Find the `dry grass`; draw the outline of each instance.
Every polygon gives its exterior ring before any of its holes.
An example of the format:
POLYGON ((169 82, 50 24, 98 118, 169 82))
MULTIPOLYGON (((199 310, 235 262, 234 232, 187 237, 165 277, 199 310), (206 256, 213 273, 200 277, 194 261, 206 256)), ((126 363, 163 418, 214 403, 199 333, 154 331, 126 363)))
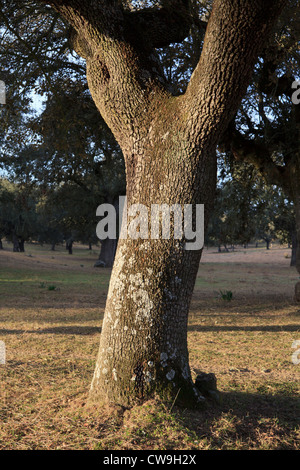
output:
POLYGON ((223 402, 219 405, 209 403, 205 411, 180 410, 155 400, 147 402, 130 410, 102 407, 96 409, 85 406, 95 363, 110 271, 92 268, 98 252, 90 252, 83 247, 77 247, 71 257, 62 248, 52 254, 47 247, 27 246, 24 254, 11 252, 8 244, 0 256, 0 340, 5 341, 7 352, 6 365, 0 365, 0 449, 135 449, 184 449, 284 449, 299 450, 299 389, 300 365, 292 364, 292 342, 300 339, 299 307, 293 303, 293 286, 298 276, 294 268, 289 268, 288 249, 252 250, 218 254, 210 250, 204 254, 192 303, 188 336, 191 366, 194 376, 200 371, 215 372, 223 402), (230 302, 222 299, 220 290, 233 292, 233 298, 230 302))

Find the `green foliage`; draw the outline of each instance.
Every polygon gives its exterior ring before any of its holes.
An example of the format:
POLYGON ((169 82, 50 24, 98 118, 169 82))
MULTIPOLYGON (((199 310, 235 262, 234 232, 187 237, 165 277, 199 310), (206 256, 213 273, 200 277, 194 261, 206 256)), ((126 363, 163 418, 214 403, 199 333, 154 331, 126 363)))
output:
POLYGON ((262 180, 253 166, 229 162, 225 160, 222 164, 220 173, 222 178, 217 189, 214 210, 211 216, 206 237, 206 243, 219 246, 224 245, 246 244, 254 240, 265 240, 268 246, 272 240, 278 240, 282 243, 291 243, 293 234, 295 230, 295 213, 293 203, 288 200, 282 190, 276 186, 268 185, 262 180))
POLYGON ((222 300, 227 301, 231 301, 233 299, 233 295, 232 291, 228 291, 222 292, 224 291, 220 290, 220 296, 222 300))
POLYGON ((4 79, 8 90, 7 103, 3 110, 0 130, 3 134, 3 138, 0 142, 0 168, 13 179, 29 185, 42 186, 48 192, 51 187, 59 188, 62 184, 71 183, 94 195, 93 207, 125 193, 125 171, 122 153, 111 132, 100 115, 93 102, 86 82, 84 61, 78 57, 70 47, 69 40, 70 33, 69 28, 55 11, 39 2, 30 1, 22 5, 14 0, 5 0, 0 15, 0 30, 2 37, 0 44, 0 57, 3 70, 13 70, 12 74, 5 73, 0 79, 4 79), (31 112, 33 108, 32 96, 40 96, 35 114, 31 112))
POLYGON ((35 192, 21 185, 15 184, 5 179, 0 179, 0 237, 4 236, 11 240, 15 237, 23 240, 27 240, 31 237, 35 235, 37 226, 37 219, 35 209, 35 192))
POLYGON ((56 286, 54 285, 49 285, 48 288, 49 292, 50 291, 56 290, 56 286))

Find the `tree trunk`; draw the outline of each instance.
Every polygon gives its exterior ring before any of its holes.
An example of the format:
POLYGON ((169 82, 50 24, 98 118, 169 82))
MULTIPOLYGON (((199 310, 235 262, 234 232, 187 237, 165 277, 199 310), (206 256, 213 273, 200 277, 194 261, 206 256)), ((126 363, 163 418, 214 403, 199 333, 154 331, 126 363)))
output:
MULTIPOLYGON (((185 238, 175 239, 173 235, 168 239, 151 239, 152 220, 146 220, 149 234, 149 239, 119 239, 114 266, 113 267, 101 335, 99 352, 89 398, 96 400, 105 396, 111 401, 128 406, 140 399, 147 398, 157 393, 166 399, 173 399, 177 394, 177 404, 194 405, 202 400, 192 381, 188 358, 187 335, 188 312, 197 273, 202 250, 185 250, 185 238)), ((127 184, 127 198, 128 208, 137 203, 144 205, 150 218, 152 204, 166 204, 170 207, 174 204, 204 204, 207 221, 215 189, 216 161, 214 148, 200 152, 195 155, 188 149, 184 150, 182 141, 174 143, 174 136, 169 125, 170 137, 164 146, 165 158, 160 154, 157 145, 137 152, 136 167, 143 166, 143 173, 133 174, 133 165, 129 165, 128 172, 132 175, 127 184), (194 166, 186 164, 199 157, 206 166, 205 175, 199 171, 197 177, 193 170, 194 166), (136 187, 142 187, 146 190, 141 194, 136 191, 136 187), (185 175, 184 182, 181 175, 185 175)), ((171 234, 174 229, 174 219, 172 219, 171 234)))
POLYGON ((19 251, 21 252, 25 252, 25 248, 24 246, 25 240, 21 237, 19 240, 19 251))
POLYGON ((295 232, 293 232, 291 236, 292 241, 292 245, 291 247, 292 251, 291 258, 290 266, 292 267, 296 266, 297 248, 298 243, 297 238, 297 233, 295 232))
MULTIPOLYGON (((299 177, 298 182, 296 181, 295 187, 294 190, 295 198, 294 202, 295 206, 296 224, 296 236, 297 244, 295 260, 295 265, 298 272, 300 275, 300 242, 299 244, 300 236, 300 182, 300 155, 299 158, 299 169, 298 173, 299 177)), ((300 302, 300 282, 297 282, 295 288, 295 300, 296 302, 300 302)), ((299 134, 300 136, 300 131, 299 134)))
MULTIPOLYGON (((107 267, 111 268, 113 265, 116 253, 117 245, 118 242, 117 239, 108 238, 101 240, 101 247, 99 257, 97 261, 94 265, 94 267, 107 267)), ((111 201, 108 197, 108 202, 112 204, 115 210, 117 225, 116 223, 116 228, 119 229, 118 223, 119 217, 119 200, 111 198, 111 201)))
POLYGON ((73 244, 73 239, 68 239, 66 242, 66 250, 68 250, 69 254, 72 254, 73 244))
POLYGON ((13 249, 13 252, 19 252, 19 242, 17 237, 14 232, 12 236, 13 249))
POLYGON ((0 249, 3 249, 3 244, 1 238, 0 241, 0 249))
MULTIPOLYGON (((300 105, 294 105, 292 110, 294 114, 297 131, 296 137, 295 149, 292 162, 294 163, 290 167, 290 183, 292 191, 295 212, 296 226, 296 238, 297 242, 296 255, 295 265, 298 273, 300 274, 300 105)), ((297 281, 295 288, 295 301, 300 303, 300 281, 297 281)))
POLYGON ((101 241, 101 247, 100 254, 98 259, 94 265, 94 267, 112 267, 114 262, 116 252, 117 244, 117 240, 108 238, 101 241))

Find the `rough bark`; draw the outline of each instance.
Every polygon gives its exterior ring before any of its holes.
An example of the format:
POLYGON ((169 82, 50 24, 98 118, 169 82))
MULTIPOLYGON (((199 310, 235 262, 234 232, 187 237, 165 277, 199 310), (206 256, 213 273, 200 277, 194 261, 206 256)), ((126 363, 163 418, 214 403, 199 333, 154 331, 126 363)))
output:
MULTIPOLYGON (((216 0, 207 28, 202 54, 185 94, 178 97, 172 96, 164 84, 159 65, 150 54, 151 47, 157 47, 156 37, 165 44, 174 40, 174 34, 158 36, 145 26, 145 38, 138 24, 134 31, 128 27, 137 17, 123 12, 118 1, 85 2, 56 0, 51 2, 71 24, 77 33, 72 40, 76 49, 86 59, 89 88, 97 107, 112 130, 123 152, 126 165, 128 205, 143 204, 150 210, 152 204, 204 204, 207 221, 214 195, 216 179, 216 148, 218 141, 234 114, 247 87, 258 53, 285 1, 216 0)), ((185 250, 185 238, 178 239, 147 240, 137 239, 119 240, 115 261, 112 272, 95 371, 89 398, 96 401, 106 399, 125 406, 157 394, 193 405, 202 400, 192 381, 188 358, 187 337, 188 312, 202 250, 193 251, 185 250)), ((188 1, 175 2, 184 24, 176 20, 175 32, 180 41, 187 32, 188 1)), ((168 31, 171 26, 174 15, 157 14, 164 31, 168 31)))

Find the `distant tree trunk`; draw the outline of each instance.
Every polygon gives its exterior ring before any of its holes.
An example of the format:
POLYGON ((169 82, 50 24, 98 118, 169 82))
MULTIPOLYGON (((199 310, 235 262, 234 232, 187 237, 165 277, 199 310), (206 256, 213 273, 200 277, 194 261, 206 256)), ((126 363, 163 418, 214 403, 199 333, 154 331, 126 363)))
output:
POLYGON ((73 250, 72 252, 73 248, 73 239, 71 238, 67 240, 66 243, 66 250, 68 250, 69 254, 72 254, 73 250))
POLYGON ((1 238, 0 241, 0 249, 3 249, 3 244, 1 238))
POLYGON ((25 240, 22 238, 20 238, 19 241, 19 251, 21 252, 25 252, 25 249, 24 244, 25 240))
MULTIPOLYGON (((116 239, 105 238, 107 239, 101 240, 101 247, 99 257, 97 261, 94 265, 94 267, 112 267, 113 265, 116 253, 118 240, 116 239)), ((119 220, 119 199, 112 199, 110 202, 114 207, 116 215, 116 220, 119 220)), ((117 224, 117 232, 119 231, 118 222, 117 224)))
POLYGON ((297 252, 297 247, 298 243, 297 238, 297 233, 295 232, 293 232, 291 237, 292 239, 292 243, 291 250, 292 248, 291 260, 290 265, 291 267, 296 266, 297 252))
POLYGON ((56 244, 54 241, 51 245, 51 251, 55 251, 55 248, 56 244))
POLYGON ((25 241, 24 238, 20 237, 18 237, 14 232, 12 236, 13 247, 13 251, 18 253, 23 252, 25 251, 24 244, 25 241))
POLYGON ((23 252, 25 251, 24 244, 24 240, 22 237, 18 237, 14 232, 12 236, 13 248, 13 252, 23 252))
POLYGON ((18 252, 20 251, 19 246, 19 242, 18 238, 15 234, 14 232, 12 236, 13 248, 13 252, 18 252))
MULTIPOLYGON (((297 243, 295 261, 295 265, 298 272, 300 275, 300 242, 299 244, 300 236, 300 183, 299 185, 300 177, 300 151, 299 149, 298 166, 298 185, 296 181, 294 189, 295 198, 294 199, 295 208, 296 222, 296 237, 297 243)), ((296 302, 300 302, 300 282, 298 282, 295 287, 295 298, 296 302)), ((300 135, 300 116, 299 118, 299 137, 300 135)))
POLYGON ((115 239, 111 239, 107 238, 107 239, 101 241, 101 245, 100 254, 98 259, 94 265, 94 267, 112 267, 114 262, 117 246, 117 240, 115 239))

